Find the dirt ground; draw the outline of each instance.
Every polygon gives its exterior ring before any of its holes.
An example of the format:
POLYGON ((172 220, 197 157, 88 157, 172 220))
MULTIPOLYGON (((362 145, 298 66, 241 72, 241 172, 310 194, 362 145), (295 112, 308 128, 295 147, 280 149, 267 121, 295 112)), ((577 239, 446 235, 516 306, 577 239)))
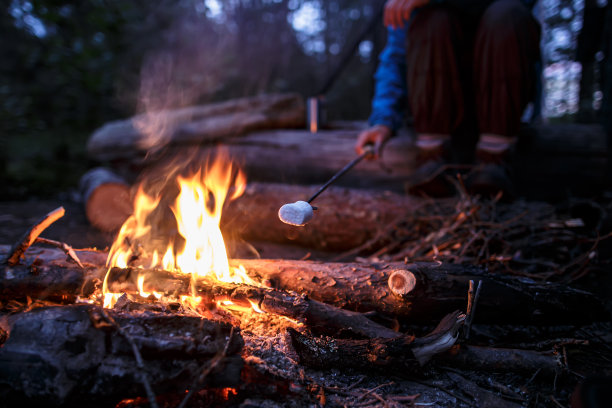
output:
MULTIPOLYGON (((302 367, 294 359, 286 332, 287 323, 274 316, 251 315, 242 317, 240 325, 245 342, 244 355, 269 377, 291 382, 292 392, 283 396, 264 393, 250 397, 241 396, 234 406, 249 407, 329 406, 333 407, 354 406, 406 407, 411 406, 458 407, 489 406, 502 403, 509 407, 550 407, 567 406, 577 384, 584 381, 608 381, 605 376, 611 374, 608 364, 612 355, 612 329, 609 321, 583 327, 571 326, 554 328, 545 334, 545 341, 562 342, 567 339, 586 338, 595 339, 596 346, 584 355, 584 347, 568 345, 567 352, 573 365, 574 372, 545 379, 536 372, 523 376, 505 372, 488 373, 454 369, 433 363, 419 378, 405 378, 401 374, 375 370, 367 373, 344 369, 315 370, 302 367), (585 366, 590 374, 584 375, 585 366)), ((55 199, 37 199, 15 202, 0 202, 0 244, 12 244, 33 224, 46 213, 60 206, 66 208, 66 215, 46 230, 42 236, 64 242, 76 248, 107 248, 112 244, 113 234, 103 233, 89 226, 81 204, 68 194, 55 199)), ((333 254, 319 253, 302 248, 266 243, 229 243, 234 258, 269 258, 331 260, 333 254)), ((578 282, 580 287, 597 293, 606 298, 608 307, 612 311, 612 280, 608 271, 601 271, 578 282)), ((510 333, 523 333, 528 340, 530 328, 474 325, 474 341, 485 345, 494 338, 506 336, 510 333)), ((193 406, 203 406, 205 399, 199 401, 195 398, 193 406)), ((429 328, 416 328, 422 331, 429 328)))

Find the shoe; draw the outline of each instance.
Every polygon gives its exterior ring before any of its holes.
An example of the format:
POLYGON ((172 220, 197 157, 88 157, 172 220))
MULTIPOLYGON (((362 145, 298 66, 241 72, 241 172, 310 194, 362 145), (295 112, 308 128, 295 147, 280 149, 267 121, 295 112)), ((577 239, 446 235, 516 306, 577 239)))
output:
POLYGON ((448 178, 446 170, 448 165, 448 157, 446 144, 435 149, 419 150, 416 161, 417 167, 415 171, 409 179, 407 185, 408 194, 439 198, 445 197, 449 197, 455 194, 455 188, 448 178))
POLYGON ((467 178, 465 183, 467 191, 473 195, 492 198, 501 193, 501 200, 506 202, 511 201, 516 197, 515 190, 511 175, 510 169, 508 164, 509 152, 505 152, 501 154, 495 154, 488 152, 478 150, 476 154, 477 158, 477 164, 473 171, 467 178))

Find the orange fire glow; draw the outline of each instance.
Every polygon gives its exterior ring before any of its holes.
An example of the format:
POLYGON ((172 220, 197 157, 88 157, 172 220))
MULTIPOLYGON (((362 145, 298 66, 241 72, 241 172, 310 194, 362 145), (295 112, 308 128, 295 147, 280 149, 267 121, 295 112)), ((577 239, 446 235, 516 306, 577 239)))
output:
MULTIPOLYGON (((203 277, 212 277, 224 282, 254 284, 242 267, 230 268, 224 240, 219 226, 224 203, 241 195, 246 187, 246 179, 241 171, 236 170, 225 152, 221 151, 212 162, 208 163, 189 176, 177 176, 175 180, 179 188, 178 196, 170 208, 175 217, 177 231, 184 240, 180 248, 170 242, 162 254, 151 245, 151 249, 147 248, 148 243, 156 242, 156 237, 151 236, 151 218, 160 203, 161 196, 152 197, 147 194, 142 186, 138 190, 134 202, 134 212, 123 225, 109 253, 107 264, 109 271, 113 267, 127 268, 131 258, 142 254, 142 247, 149 258, 148 264, 150 268, 161 268, 179 273, 191 274, 192 278, 191 296, 182 296, 183 304, 191 306, 197 305, 201 300, 196 296, 193 281, 203 277)), ((155 286, 154 282, 145 282, 145 275, 139 275, 138 286, 141 296, 148 297, 152 294, 159 299, 163 294, 154 291, 155 286)), ((104 307, 112 307, 119 294, 109 292, 108 272, 103 285, 104 307)))

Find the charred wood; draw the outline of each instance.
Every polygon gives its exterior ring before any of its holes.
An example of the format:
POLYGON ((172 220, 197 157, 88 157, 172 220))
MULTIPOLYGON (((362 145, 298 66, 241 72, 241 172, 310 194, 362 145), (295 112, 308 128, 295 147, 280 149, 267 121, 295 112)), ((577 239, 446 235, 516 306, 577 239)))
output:
POLYGON ((374 338, 359 340, 324 337, 317 338, 302 334, 293 329, 288 329, 294 348, 302 364, 316 368, 345 368, 349 367, 369 370, 373 368, 388 368, 399 370, 405 374, 414 374, 420 372, 423 365, 429 361, 432 357, 449 349, 453 346, 458 337, 458 332, 466 316, 457 311, 444 317, 433 332, 421 338, 405 334, 392 339, 374 338))
POLYGON ((184 391, 211 359, 224 350, 226 354, 206 379, 205 387, 235 387, 239 385, 243 363, 239 353, 243 345, 242 336, 229 325, 190 316, 145 313, 134 315, 113 311, 103 311, 98 307, 87 305, 43 308, 10 316, 9 337, 0 349, 0 393, 5 401, 17 401, 50 406, 85 403, 89 405, 106 406, 121 399, 146 395, 139 379, 145 374, 156 393, 184 391), (136 364, 131 346, 123 335, 102 316, 107 312, 114 320, 133 340, 139 349, 143 360, 142 369, 136 364))
MULTIPOLYGON (((373 337, 391 338, 399 336, 398 333, 369 319, 360 313, 343 309, 311 299, 307 296, 292 292, 278 290, 244 284, 232 284, 206 278, 202 278, 196 281, 195 295, 201 297, 210 303, 216 303, 229 301, 238 307, 251 309, 252 304, 264 312, 272 313, 294 319, 304 323, 313 331, 320 334, 368 338, 373 337)), ((176 296, 189 295, 194 294, 190 288, 192 281, 188 275, 177 275, 166 271, 128 268, 128 269, 112 268, 108 278, 109 291, 119 293, 138 293, 137 284, 138 276, 145 275, 145 281, 156 282, 157 290, 176 296)))

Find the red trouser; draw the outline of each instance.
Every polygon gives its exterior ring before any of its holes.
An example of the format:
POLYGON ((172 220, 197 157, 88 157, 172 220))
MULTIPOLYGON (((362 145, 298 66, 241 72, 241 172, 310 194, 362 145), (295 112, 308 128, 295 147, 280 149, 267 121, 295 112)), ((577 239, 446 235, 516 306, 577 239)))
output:
POLYGON ((479 134, 488 133, 507 136, 517 135, 523 110, 533 95, 535 80, 534 64, 539 58, 540 27, 528 9, 518 0, 496 0, 486 8, 479 18, 473 19, 461 15, 461 11, 442 6, 427 7, 418 11, 411 21, 407 36, 407 64, 408 98, 413 116, 415 129, 418 133, 453 134, 463 121, 476 121, 479 134))

